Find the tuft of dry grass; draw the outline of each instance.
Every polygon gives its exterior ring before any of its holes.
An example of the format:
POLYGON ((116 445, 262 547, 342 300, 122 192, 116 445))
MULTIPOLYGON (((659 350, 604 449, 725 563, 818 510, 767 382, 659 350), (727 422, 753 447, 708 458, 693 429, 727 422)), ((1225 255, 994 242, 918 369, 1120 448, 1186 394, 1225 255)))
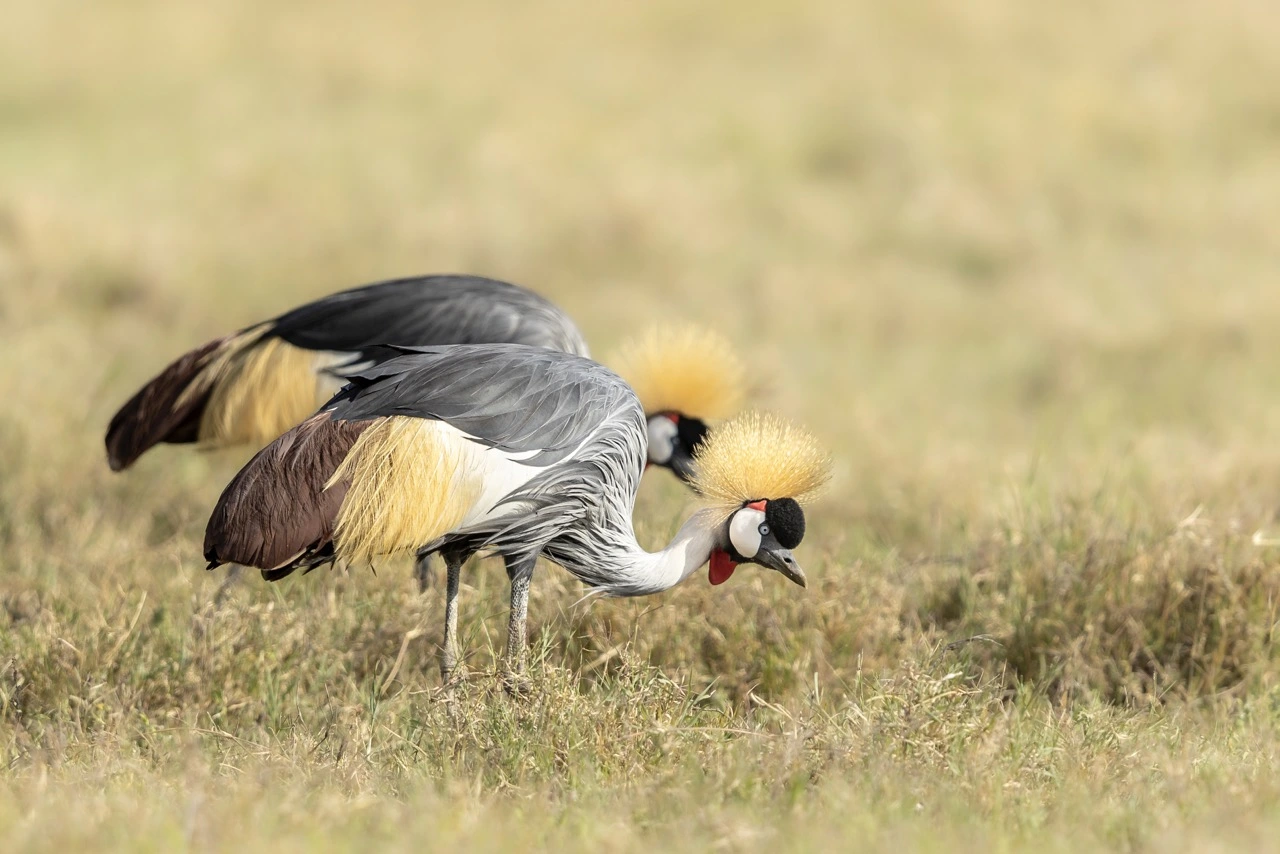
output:
MULTIPOLYGON (((1279 813, 1276 620, 1280 477, 1280 291, 1275 286, 1280 196, 1277 18, 1266 2, 1046 6, 1009 0, 869 2, 467 5, 459 8, 381 0, 370 5, 169 4, 140 0, 93 6, 0 3, 0 663, 0 846, 7 850, 250 849, 523 845, 569 849, 996 849, 1253 850, 1273 845, 1279 813), (745 359, 751 404, 807 424, 837 463, 828 495, 807 512, 804 593, 760 570, 713 589, 697 576, 670 594, 635 602, 581 602, 581 587, 551 566, 539 571, 531 598, 534 696, 512 704, 493 687, 507 592, 501 569, 480 562, 465 571, 460 624, 474 677, 451 704, 438 691, 441 601, 413 594, 406 562, 241 586, 219 607, 199 552, 206 514, 245 454, 161 448, 118 477, 107 470, 100 439, 111 412, 144 380, 182 351, 326 292, 390 276, 458 270, 534 285, 573 313, 598 353, 651 323, 690 320, 723 332, 745 359)), ((695 499, 656 471, 642 485, 637 531, 648 546, 667 539, 695 499)))

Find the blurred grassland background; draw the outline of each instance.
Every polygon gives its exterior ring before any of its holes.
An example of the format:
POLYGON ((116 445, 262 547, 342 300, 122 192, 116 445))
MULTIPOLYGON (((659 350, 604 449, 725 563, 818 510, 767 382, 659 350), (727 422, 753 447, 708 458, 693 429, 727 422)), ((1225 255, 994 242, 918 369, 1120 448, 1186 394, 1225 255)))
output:
MULTIPOLYGON (((1279 552, 1252 543, 1254 531, 1280 536, 1280 51, 1280 13, 1272 2, 810 2, 606 3, 0 2, 0 690, 0 846, 7 850, 303 850, 541 845, 570 850, 728 849, 1205 850, 1274 848, 1280 826, 1279 552), (405 562, 266 584, 251 576, 218 608, 199 551, 207 510, 244 456, 157 450, 123 477, 107 471, 100 439, 113 408, 169 359, 206 339, 337 289, 397 275, 453 271, 488 274, 533 286, 571 311, 602 358, 629 332, 660 319, 699 319, 732 334, 752 367, 755 402, 807 422, 834 451, 838 474, 798 553, 813 582, 806 592, 748 567, 714 590, 701 574, 661 598, 580 605, 581 587, 552 566, 536 577, 531 608, 535 695, 509 703, 490 678, 505 626, 506 576, 487 562, 465 576, 461 625, 474 679, 452 707, 438 693, 439 594, 415 595, 405 562)), ((691 505, 687 494, 658 472, 643 487, 636 517, 643 542, 663 543, 691 505)))

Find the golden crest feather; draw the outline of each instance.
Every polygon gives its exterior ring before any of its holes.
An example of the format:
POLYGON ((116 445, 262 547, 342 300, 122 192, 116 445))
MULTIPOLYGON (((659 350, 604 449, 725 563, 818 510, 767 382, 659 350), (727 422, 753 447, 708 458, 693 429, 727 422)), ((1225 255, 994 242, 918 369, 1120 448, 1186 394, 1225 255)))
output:
POLYGON ((695 456, 694 488, 712 505, 734 509, 749 500, 791 498, 803 503, 813 499, 830 478, 831 459, 810 432, 776 415, 752 411, 743 414, 712 430, 695 456))
POLYGON ((676 412, 703 420, 718 420, 735 414, 742 405, 746 375, 745 367, 728 338, 711 329, 694 325, 666 325, 653 327, 624 344, 609 364, 636 392, 646 413, 676 412))

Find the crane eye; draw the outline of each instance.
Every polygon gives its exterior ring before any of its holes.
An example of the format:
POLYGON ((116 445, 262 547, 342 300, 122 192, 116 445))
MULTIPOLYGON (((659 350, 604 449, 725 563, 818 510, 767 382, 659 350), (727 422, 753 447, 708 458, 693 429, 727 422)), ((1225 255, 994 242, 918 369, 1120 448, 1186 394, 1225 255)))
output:
POLYGON ((762 523, 758 529, 759 534, 763 537, 769 535, 770 531, 769 527, 767 523, 762 523))

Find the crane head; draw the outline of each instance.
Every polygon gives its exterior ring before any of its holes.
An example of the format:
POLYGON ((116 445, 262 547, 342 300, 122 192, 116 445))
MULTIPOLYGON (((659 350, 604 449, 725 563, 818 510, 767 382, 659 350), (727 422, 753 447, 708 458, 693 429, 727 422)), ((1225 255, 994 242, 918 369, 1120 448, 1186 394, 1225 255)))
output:
POLYGON ((648 440, 647 463, 669 469, 686 484, 690 483, 694 475, 694 458, 707 435, 708 427, 702 420, 678 412, 666 411, 649 416, 647 426, 648 440))
POLYGON ((683 481, 692 484, 693 460, 708 432, 708 422, 730 417, 738 411, 745 393, 746 369, 729 339, 714 330, 692 325, 666 325, 653 328, 628 342, 610 361, 617 371, 634 389, 645 411, 648 424, 648 464, 668 468, 683 481))
POLYGON ((775 416, 749 412, 722 425, 703 442, 697 454, 692 485, 706 501, 724 512, 719 546, 711 553, 710 582, 717 585, 726 581, 740 563, 753 563, 777 571, 797 585, 806 586, 806 579, 792 553, 805 536, 805 517, 801 504, 817 494, 829 478, 831 462, 812 434, 775 416))
POLYGON ((807 587, 807 578, 791 552, 802 541, 805 528, 805 517, 799 503, 790 498, 772 500, 761 499, 747 502, 730 516, 726 526, 727 542, 724 547, 713 552, 710 569, 710 580, 713 585, 726 582, 738 564, 753 563, 779 572, 786 578, 802 587, 807 587))

